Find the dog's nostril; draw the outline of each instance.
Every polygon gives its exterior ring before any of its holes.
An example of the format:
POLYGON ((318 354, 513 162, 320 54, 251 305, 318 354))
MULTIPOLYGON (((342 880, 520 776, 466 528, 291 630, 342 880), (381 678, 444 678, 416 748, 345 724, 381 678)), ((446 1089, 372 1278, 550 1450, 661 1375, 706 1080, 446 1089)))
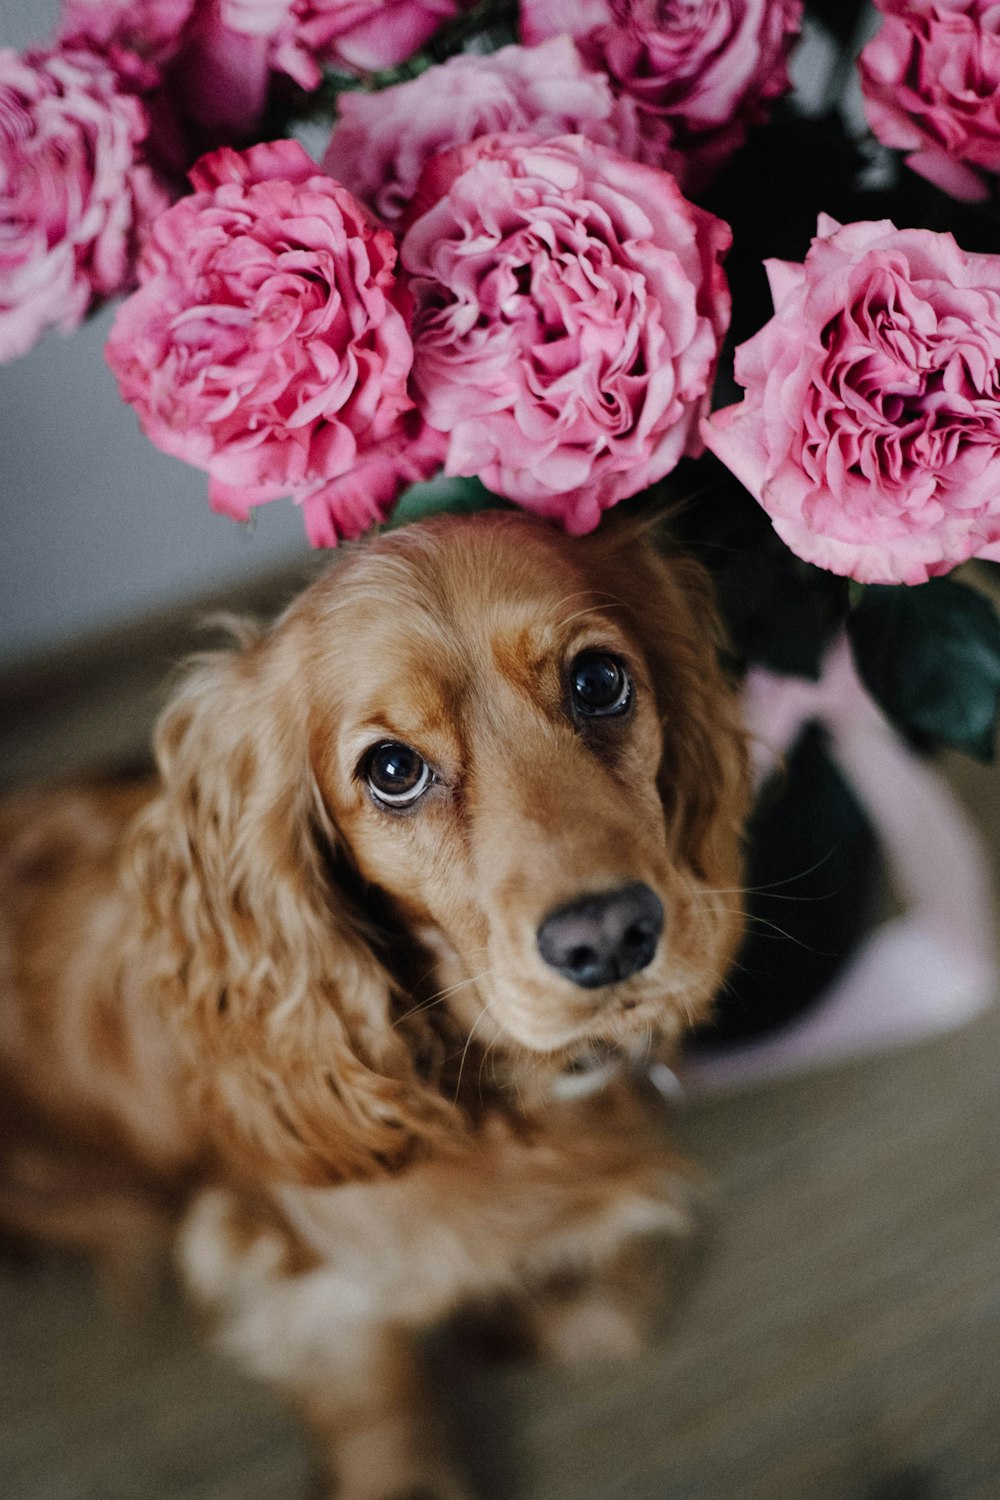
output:
POLYGON ((629 927, 624 936, 623 942, 626 949, 630 951, 641 949, 649 940, 652 933, 648 925, 636 923, 629 927))
POLYGON ((597 988, 622 980, 646 967, 654 956, 663 926, 663 907, 655 893, 643 883, 635 883, 610 892, 583 897, 550 913, 539 929, 537 937, 540 954, 550 967, 583 988, 597 988))
POLYGON ((591 966, 598 962, 598 956, 594 948, 586 946, 579 946, 572 949, 567 956, 567 965, 576 972, 583 972, 591 966))

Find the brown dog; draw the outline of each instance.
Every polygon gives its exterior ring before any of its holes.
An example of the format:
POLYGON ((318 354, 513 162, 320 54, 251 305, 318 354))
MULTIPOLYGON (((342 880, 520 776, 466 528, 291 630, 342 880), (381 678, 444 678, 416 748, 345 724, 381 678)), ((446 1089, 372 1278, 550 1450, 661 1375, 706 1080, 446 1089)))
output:
POLYGON ((426 1423, 410 1347, 413 1333, 467 1301, 529 1289, 544 1321, 544 1288, 559 1271, 593 1272, 595 1289, 548 1326, 566 1351, 614 1320, 599 1275, 635 1238, 675 1229, 681 1218, 672 1163, 629 1081, 628 1065, 705 1013, 738 938, 739 833, 745 799, 745 755, 731 693, 718 668, 716 622, 699 569, 619 530, 573 541, 522 515, 422 523, 345 552, 269 631, 243 630, 238 648, 196 660, 158 727, 156 785, 21 796, 2 813, 3 932, 0 1055, 7 1122, 0 1158, 0 1213, 18 1228, 114 1249, 176 1213, 181 1274, 232 1352, 297 1394, 329 1450, 345 1500, 450 1500, 463 1492, 426 1423), (574 1099, 565 1082, 612 1055, 624 1064, 601 1092, 574 1099))

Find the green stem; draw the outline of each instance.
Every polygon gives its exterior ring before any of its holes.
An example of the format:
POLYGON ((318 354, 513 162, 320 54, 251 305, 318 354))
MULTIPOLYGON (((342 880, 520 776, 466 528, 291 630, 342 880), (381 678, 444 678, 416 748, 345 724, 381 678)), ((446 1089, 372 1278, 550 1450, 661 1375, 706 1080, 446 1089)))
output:
POLYGON ((396 67, 357 75, 328 71, 316 90, 307 92, 281 79, 276 79, 266 123, 270 135, 282 134, 292 121, 333 117, 337 100, 342 93, 361 90, 375 92, 415 78, 430 68, 464 51, 471 40, 479 39, 490 52, 517 39, 518 0, 478 0, 477 4, 464 11, 442 27, 426 47, 396 67))

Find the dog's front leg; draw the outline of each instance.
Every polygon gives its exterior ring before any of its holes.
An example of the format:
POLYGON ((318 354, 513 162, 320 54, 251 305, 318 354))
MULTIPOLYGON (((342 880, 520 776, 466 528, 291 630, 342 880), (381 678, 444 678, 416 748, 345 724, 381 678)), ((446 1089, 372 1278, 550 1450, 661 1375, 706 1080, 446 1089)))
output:
POLYGON ((509 1184, 513 1210, 520 1210, 521 1229, 535 1223, 539 1231, 521 1266, 526 1291, 516 1315, 516 1334, 539 1354, 563 1364, 634 1358, 660 1323, 672 1297, 672 1287, 689 1256, 699 1215, 699 1195, 696 1183, 662 1133, 662 1105, 645 1081, 623 1078, 595 1097, 553 1102, 546 1117, 547 1132, 536 1139, 538 1149, 514 1150, 492 1176, 509 1184))
POLYGON ((333 1477, 332 1495, 339 1500, 467 1500, 467 1494, 454 1473, 422 1389, 422 1379, 408 1330, 371 1323, 357 1323, 341 1326, 339 1347, 325 1374, 314 1368, 305 1379, 296 1383, 296 1395, 333 1477))
POLYGON ((315 1261, 284 1226, 261 1217, 259 1204, 251 1209, 228 1190, 209 1190, 196 1200, 180 1236, 179 1257, 183 1279, 215 1328, 217 1343, 252 1374, 271 1380, 293 1398, 306 1416, 329 1474, 329 1500, 468 1500, 467 1492, 453 1470, 432 1411, 424 1395, 422 1374, 415 1353, 413 1329, 380 1317, 355 1278, 345 1278, 335 1266, 315 1261))

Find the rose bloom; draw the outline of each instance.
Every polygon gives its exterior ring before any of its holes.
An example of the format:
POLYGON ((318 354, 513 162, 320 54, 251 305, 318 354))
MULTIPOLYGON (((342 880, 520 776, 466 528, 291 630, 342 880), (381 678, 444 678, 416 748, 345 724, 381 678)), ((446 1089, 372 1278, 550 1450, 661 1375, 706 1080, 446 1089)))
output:
POLYGON ((604 509, 666 475, 684 454, 702 450, 696 424, 706 405, 730 304, 721 262, 730 238, 727 226, 685 201, 670 174, 632 162, 577 135, 547 140, 519 135, 490 136, 432 159, 424 173, 400 252, 415 300, 413 387, 428 424, 447 435, 446 474, 479 475, 489 488, 580 533, 592 530, 604 509))
MULTIPOLYGON (((463 0, 293 0, 294 32, 297 45, 315 56, 354 71, 365 72, 391 68, 406 60, 425 45, 444 22, 458 14, 463 0)), ((258 4, 260 0, 242 0, 243 4, 258 4)))
POLYGON ((431 472, 439 446, 428 442, 405 389, 413 352, 394 271, 396 252, 391 233, 377 227, 348 191, 321 172, 296 142, 279 140, 238 153, 226 147, 203 159, 190 175, 195 191, 158 218, 139 265, 140 289, 120 307, 106 351, 124 399, 135 406, 147 434, 158 447, 207 471, 213 507, 243 518, 252 506, 289 494, 303 504, 308 534, 316 545, 357 534, 383 513, 408 481, 431 472))
POLYGON ((565 31, 575 38, 588 66, 606 70, 616 87, 636 100, 647 119, 669 127, 671 138, 684 163, 681 181, 687 192, 704 187, 745 139, 747 127, 766 121, 771 102, 788 89, 787 57, 800 28, 804 0, 665 0, 521 0, 521 36, 529 44, 565 31))
POLYGON ((907 164, 955 198, 981 201, 989 196, 989 180, 983 173, 1000 174, 1000 4, 991 0, 875 0, 885 19, 879 31, 861 52, 859 69, 866 113, 873 132, 884 144, 908 151, 907 164))
POLYGON ((707 444, 769 512, 778 533, 801 558, 863 582, 919 584, 1000 542, 1000 256, 966 255, 948 234, 896 228, 888 221, 840 224, 824 215, 804 265, 767 262, 776 315, 736 353, 736 377, 747 393, 742 403, 715 413, 702 427, 707 444))
POLYGON ((159 65, 169 61, 179 50, 184 29, 194 11, 196 0, 63 0, 59 35, 64 39, 73 37, 86 38, 98 47, 107 47, 114 44, 125 47, 159 65))
POLYGON ((545 136, 578 133, 636 159, 659 163, 667 154, 662 128, 659 132, 640 129, 636 105, 628 98, 617 99, 605 74, 587 72, 571 39, 562 35, 534 47, 509 46, 489 55, 459 55, 411 80, 374 93, 342 93, 338 102, 339 117, 324 158, 324 167, 390 222, 399 218, 415 191, 424 163, 431 155, 486 134, 526 130, 545 136))
MULTIPOLYGON (((64 0, 60 30, 63 41, 82 41, 97 47, 118 46, 152 61, 164 74, 164 87, 148 99, 158 151, 175 171, 182 175, 195 156, 222 137, 239 138, 250 134, 263 114, 280 30, 287 24, 291 0, 138 0, 64 0)), ((309 87, 319 80, 313 63, 309 87)))
POLYGON ((119 44, 167 69, 168 113, 202 128, 202 139, 251 135, 264 112, 272 72, 286 73, 308 91, 322 82, 321 63, 329 63, 347 71, 368 71, 395 66, 423 46, 444 21, 458 12, 458 0, 65 0, 60 34, 63 38, 88 39, 97 45, 119 44))
POLYGON ((24 353, 48 326, 58 325, 65 333, 78 325, 93 302, 131 285, 139 241, 153 218, 169 201, 143 159, 148 120, 142 102, 130 92, 132 85, 110 62, 88 49, 77 47, 19 55, 8 49, 0 50, 0 358, 8 361, 24 353))

